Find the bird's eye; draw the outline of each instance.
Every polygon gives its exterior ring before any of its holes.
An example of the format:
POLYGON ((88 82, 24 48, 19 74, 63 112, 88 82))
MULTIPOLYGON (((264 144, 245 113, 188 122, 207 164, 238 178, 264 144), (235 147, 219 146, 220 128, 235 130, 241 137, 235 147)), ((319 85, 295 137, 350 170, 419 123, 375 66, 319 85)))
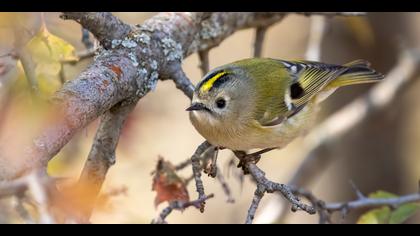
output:
POLYGON ((224 108, 226 105, 226 100, 222 98, 218 98, 215 103, 216 103, 216 106, 220 109, 224 108))

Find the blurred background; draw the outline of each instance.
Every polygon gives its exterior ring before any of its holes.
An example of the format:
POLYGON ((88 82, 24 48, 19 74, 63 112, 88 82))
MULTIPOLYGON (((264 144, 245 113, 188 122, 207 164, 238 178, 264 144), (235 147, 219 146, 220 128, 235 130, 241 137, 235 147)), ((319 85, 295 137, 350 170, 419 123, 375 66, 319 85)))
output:
MULTIPOLYGON (((154 200, 156 193, 152 191, 152 172, 155 168, 159 155, 176 164, 189 158, 203 139, 191 125, 185 108, 189 105, 189 100, 169 81, 159 82, 156 89, 141 100, 126 122, 117 151, 117 163, 110 170, 102 191, 106 193, 123 189, 121 193, 101 201, 90 220, 94 223, 149 223, 168 203, 163 203, 155 209, 154 200)), ((376 114, 351 131, 322 154, 332 156, 333 161, 319 170, 321 174, 305 188, 327 202, 349 201, 356 197, 349 183, 351 179, 363 193, 367 194, 380 189, 400 195, 417 192, 420 175, 420 108, 420 101, 417 97, 420 90, 420 81, 412 83, 400 93, 387 109, 376 114)), ((420 13, 370 13, 365 17, 335 17, 329 18, 321 50, 321 62, 341 64, 357 59, 365 59, 371 62, 373 68, 385 74, 394 66, 398 58, 401 41, 412 46, 420 46, 420 13)), ((215 193, 215 198, 207 201, 205 214, 191 208, 181 212, 173 212, 166 220, 171 223, 243 223, 256 186, 247 176, 242 185, 235 176, 235 170, 227 168, 231 155, 230 151, 220 151, 218 160, 223 174, 231 188, 235 203, 226 203, 226 197, 218 181, 203 175, 206 193, 215 193)), ((18 84, 26 83, 12 57, 0 57, 0 128, 0 146, 13 147, 14 140, 29 137, 38 129, 34 126, 40 109, 35 102, 25 101, 30 98, 18 89, 25 85, 3 86, 7 83, 18 84), (12 98, 6 96, 6 88, 13 93, 23 93, 12 98)), ((283 20, 269 28, 263 48, 263 57, 286 59, 303 59, 306 51, 311 18, 303 15, 290 14, 283 20)), ((49 165, 49 173, 54 176, 77 179, 89 152, 98 122, 96 121, 78 134, 72 140, 49 165)), ((286 184, 302 161, 301 137, 285 148, 265 154, 259 163, 259 167, 266 172, 268 179, 286 184)), ((250 29, 237 32, 210 51, 210 68, 251 56, 255 30, 250 29)), ((73 45, 76 51, 83 51, 81 28, 76 22, 60 20, 59 13, 45 13, 45 23, 49 32, 73 45)), ((369 90, 370 84, 340 89, 323 103, 320 121, 369 90)), ((13 48, 14 38, 9 25, 18 16, 10 13, 0 13, 0 55, 6 54, 13 48)), ((201 78, 198 56, 194 54, 184 60, 183 68, 195 85, 201 78)), ((67 80, 73 79, 90 64, 92 59, 85 59, 74 65, 64 64, 61 77, 67 80)), ((42 25, 40 13, 21 13, 19 18, 28 30, 36 33, 42 25)), ((283 223, 317 223, 319 218, 303 212, 290 213, 283 223)), ((156 14, 150 13, 114 13, 124 21, 133 24, 141 23, 156 14)), ((56 81, 45 81, 46 97, 62 85, 56 81)), ((6 220, 0 218, 0 222, 20 223, 20 219, 11 212, 6 220)), ((343 222, 354 223, 362 212, 352 212, 343 222)), ((188 188, 191 199, 196 197, 195 184, 189 184, 188 188)), ((418 213, 407 222, 420 224, 420 214, 418 213)), ((187 168, 179 174, 186 178, 191 175, 191 169, 187 168)), ((261 211, 273 196, 267 194, 262 203, 261 211)), ((8 202, 12 199, 0 201, 6 212, 8 202)))

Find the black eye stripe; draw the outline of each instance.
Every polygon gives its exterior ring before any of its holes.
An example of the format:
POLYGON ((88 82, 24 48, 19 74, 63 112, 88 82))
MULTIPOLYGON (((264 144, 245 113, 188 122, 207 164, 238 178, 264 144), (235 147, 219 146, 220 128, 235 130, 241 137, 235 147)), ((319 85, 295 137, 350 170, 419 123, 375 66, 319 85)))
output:
POLYGON ((290 87, 290 95, 292 99, 298 99, 304 96, 305 94, 304 90, 301 86, 299 82, 295 82, 297 83, 293 83, 290 87))

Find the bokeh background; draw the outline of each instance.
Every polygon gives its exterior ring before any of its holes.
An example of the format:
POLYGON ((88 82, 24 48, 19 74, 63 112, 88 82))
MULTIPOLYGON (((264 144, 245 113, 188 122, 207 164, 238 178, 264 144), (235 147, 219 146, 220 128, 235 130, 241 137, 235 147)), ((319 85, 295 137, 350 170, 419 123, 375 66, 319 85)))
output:
MULTIPOLYGON (((190 101, 169 81, 159 82, 156 89, 139 102, 126 124, 117 151, 117 163, 110 170, 103 188, 103 193, 126 188, 124 193, 109 198, 98 206, 90 220, 94 223, 149 223, 167 203, 154 207, 154 200, 156 193, 152 191, 152 172, 155 168, 159 155, 175 164, 186 160, 203 140, 190 123, 186 109, 190 101)), ((418 97, 420 82, 416 81, 402 91, 387 109, 378 113, 350 132, 324 153, 333 156, 333 161, 320 170, 319 175, 307 188, 323 200, 333 202, 355 199, 355 195, 349 183, 350 179, 366 194, 381 189, 401 195, 418 191, 418 182, 420 178, 420 101, 418 97)), ((420 41, 420 13, 370 13, 365 17, 339 17, 328 18, 328 27, 322 44, 321 61, 340 64, 361 58, 370 61, 375 69, 386 74, 397 61, 401 42, 414 46, 420 41)), ((228 203, 220 185, 214 178, 203 177, 207 193, 215 193, 215 198, 208 201, 204 215, 192 208, 182 212, 174 212, 166 219, 171 223, 243 223, 255 188, 249 177, 241 184, 235 177, 234 172, 226 167, 231 155, 228 151, 221 151, 218 159, 236 200, 233 204, 228 203)), ((283 20, 269 28, 263 48, 263 56, 284 59, 303 59, 306 50, 311 17, 291 14, 283 20)), ((77 135, 49 165, 50 175, 74 179, 78 178, 89 151, 98 122, 96 121, 77 135)), ((259 164, 271 180, 286 183, 301 162, 301 137, 282 150, 276 150, 264 155, 259 164)), ((250 29, 237 32, 210 51, 210 68, 251 56, 255 31, 250 29)), ((0 136, 2 144, 12 145, 14 139, 25 138, 29 132, 34 132, 32 114, 35 107, 17 109, 3 109, 0 136)), ((59 13, 45 13, 46 26, 51 33, 69 42, 79 51, 83 50, 80 27, 76 22, 60 20, 59 13)), ((370 89, 370 84, 340 89, 325 102, 319 118, 321 120, 370 89)), ((9 13, 0 13, 0 55, 8 52, 13 46, 13 35, 7 25, 15 17, 9 13)), ((194 54, 184 60, 183 68, 195 85, 201 78, 198 56, 194 54)), ((66 81, 75 78, 92 60, 86 59, 74 65, 65 65, 64 70, 66 81)), ((114 13, 126 22, 136 24, 144 21, 157 13, 127 13, 114 13)), ((291 213, 284 223, 316 223, 319 218, 302 212, 291 213)), ((36 32, 41 25, 39 13, 23 13, 24 23, 28 30, 36 32)), ((353 212, 343 222, 355 222, 361 212, 353 212)), ((196 198, 195 186, 191 183, 188 188, 191 198, 196 198)), ((9 73, 0 76, 0 82, 15 75, 12 68, 9 73)), ((0 62, 13 65, 13 60, 7 57, 1 57, 0 62)), ((420 224, 420 213, 407 222, 420 224)), ((18 223, 20 219, 11 217, 0 221, 18 223)), ((262 202, 262 208, 273 196, 266 195, 262 202)), ((187 178, 192 171, 188 168, 180 173, 187 178)))

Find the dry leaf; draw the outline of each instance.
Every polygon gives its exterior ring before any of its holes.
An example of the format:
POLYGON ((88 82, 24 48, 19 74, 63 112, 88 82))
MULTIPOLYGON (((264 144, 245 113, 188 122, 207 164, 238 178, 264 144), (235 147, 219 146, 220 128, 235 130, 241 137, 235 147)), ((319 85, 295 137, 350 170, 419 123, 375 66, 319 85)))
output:
POLYGON ((189 196, 188 191, 185 184, 185 181, 177 175, 174 166, 170 162, 166 161, 161 157, 159 157, 153 181, 153 185, 152 190, 156 191, 157 193, 155 200, 155 208, 161 203, 166 201, 169 202, 176 201, 180 201, 189 202, 189 196))

